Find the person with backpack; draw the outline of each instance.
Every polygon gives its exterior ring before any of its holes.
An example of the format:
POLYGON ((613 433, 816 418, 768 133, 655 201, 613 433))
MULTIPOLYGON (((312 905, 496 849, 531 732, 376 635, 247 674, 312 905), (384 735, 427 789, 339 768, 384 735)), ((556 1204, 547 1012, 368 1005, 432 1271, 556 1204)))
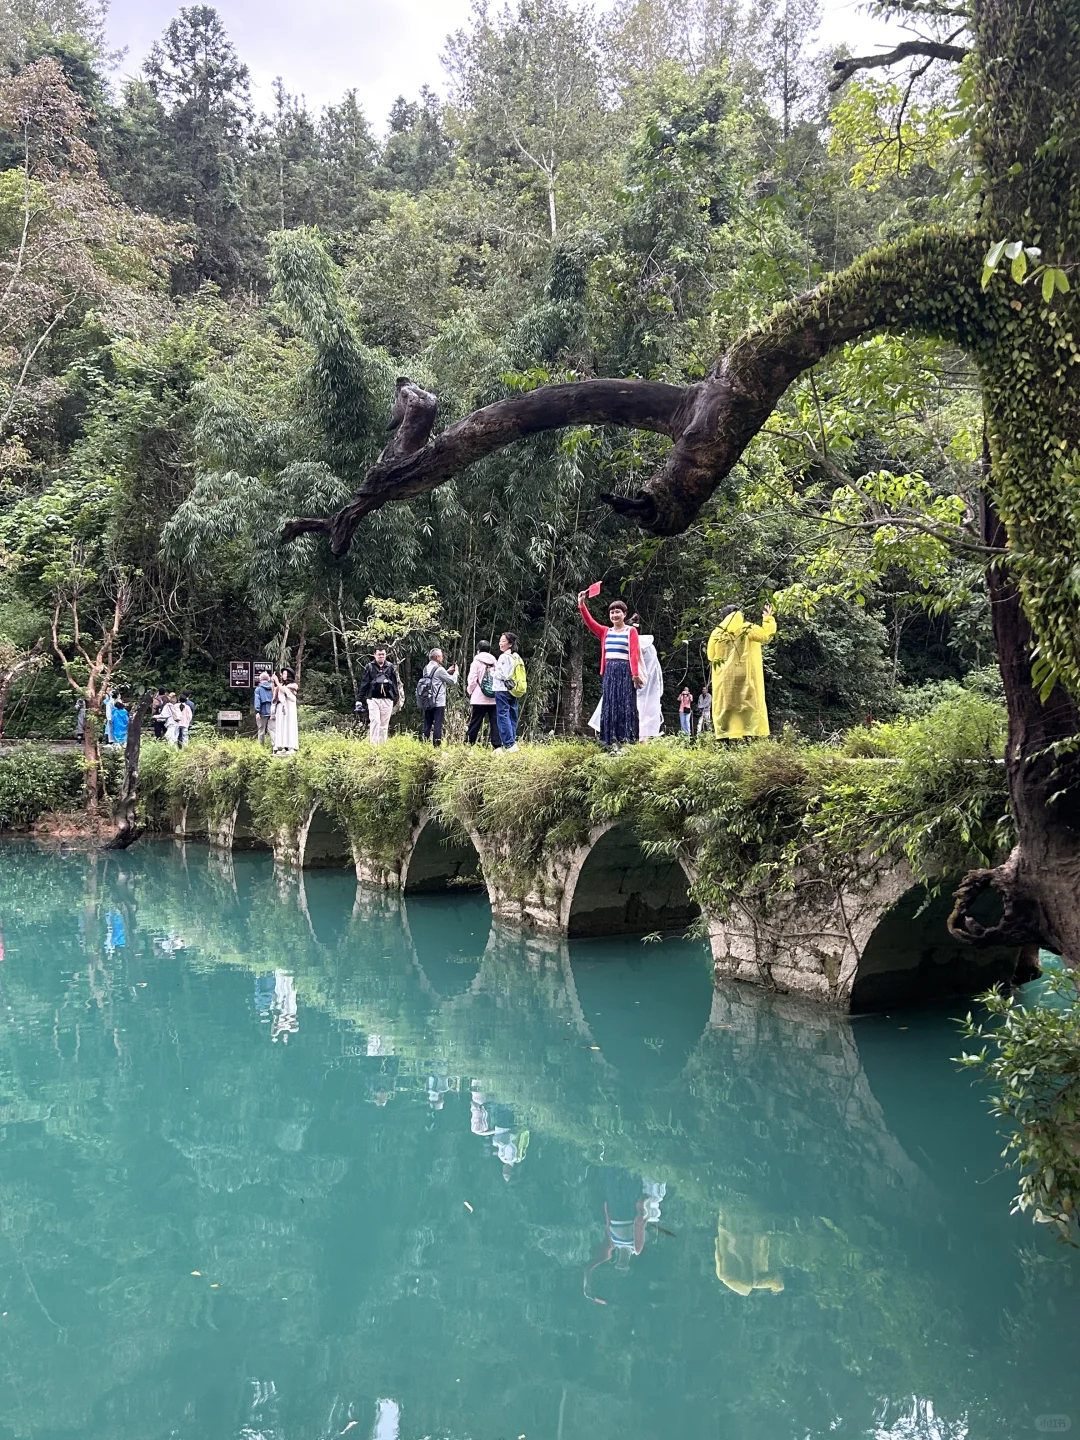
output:
POLYGON ((738 605, 730 604, 721 611, 718 624, 708 643, 708 658, 712 665, 712 712, 714 733, 718 739, 739 739, 747 737, 768 737, 769 721, 766 703, 761 647, 775 636, 777 628, 771 605, 765 606, 760 625, 749 623, 738 605))
POLYGON ((483 730, 486 721, 492 749, 500 749, 501 743, 497 721, 497 710, 493 674, 497 659, 491 651, 490 641, 481 640, 468 672, 466 689, 471 705, 471 715, 467 732, 467 740, 470 745, 475 745, 483 730))
POLYGON ((517 732, 519 716, 519 701, 526 694, 527 684, 524 662, 517 652, 518 636, 513 632, 504 632, 499 639, 500 655, 493 668, 492 679, 496 709, 496 720, 502 748, 511 752, 518 751, 517 732))
POLYGON ((443 651, 438 646, 429 651, 429 660, 416 687, 416 702, 423 714, 423 737, 425 741, 430 738, 434 747, 441 745, 449 684, 458 684, 458 668, 456 664, 446 668, 443 664, 443 651))
POLYGON ((614 599, 609 606, 610 627, 601 626, 588 611, 589 591, 583 591, 578 595, 579 610, 586 625, 601 641, 600 670, 602 681, 600 728, 600 739, 605 746, 637 743, 639 739, 639 718, 635 692, 644 685, 639 632, 627 624, 627 606, 621 599, 614 599))
POLYGON ((380 645, 375 649, 373 659, 366 665, 361 679, 358 704, 365 701, 369 720, 369 738, 372 745, 382 745, 388 739, 388 729, 393 710, 398 698, 398 676, 396 666, 388 660, 386 648, 380 645))

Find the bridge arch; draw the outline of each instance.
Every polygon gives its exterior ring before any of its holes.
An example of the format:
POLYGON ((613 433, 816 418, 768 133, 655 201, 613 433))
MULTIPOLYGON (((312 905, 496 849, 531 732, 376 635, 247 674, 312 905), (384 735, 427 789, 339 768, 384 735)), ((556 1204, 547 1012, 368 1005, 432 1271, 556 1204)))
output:
MULTIPOLYGON (((851 984, 849 1004, 851 1011, 877 1010, 976 995, 999 983, 1009 983, 1015 975, 1020 955, 1017 947, 978 948, 953 940, 946 926, 959 876, 944 879, 936 893, 930 893, 924 884, 913 884, 879 915, 862 948, 851 984)), ((988 912, 978 917, 985 923, 992 919, 993 896, 982 897, 988 912)))
POLYGON ((233 812, 231 831, 231 848, 235 850, 268 850, 272 848, 270 840, 263 836, 257 825, 250 802, 245 795, 239 801, 233 812))
POLYGON ((343 823, 320 801, 313 806, 298 835, 298 862, 301 867, 308 868, 355 870, 355 857, 350 837, 343 823))
POLYGON ((482 860, 476 838, 460 830, 445 825, 429 813, 424 813, 420 818, 401 866, 401 887, 407 895, 458 889, 487 890, 482 860))
POLYGON ((689 876, 680 858, 669 856, 650 856, 629 825, 616 821, 596 828, 575 856, 567 873, 562 899, 560 928, 569 938, 643 934, 687 927, 701 912, 689 893, 689 876))

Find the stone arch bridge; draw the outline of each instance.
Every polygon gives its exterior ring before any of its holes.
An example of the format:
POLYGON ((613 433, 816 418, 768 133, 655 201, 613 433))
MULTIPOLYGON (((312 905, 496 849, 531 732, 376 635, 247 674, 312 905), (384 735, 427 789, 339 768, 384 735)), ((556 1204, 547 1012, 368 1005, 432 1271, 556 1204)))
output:
POLYGON ((644 935, 696 927, 709 937, 716 979, 735 979, 859 1012, 977 994, 1015 975, 1020 957, 1015 949, 976 950, 951 940, 945 925, 955 881, 946 876, 932 893, 918 881, 903 856, 861 857, 840 886, 821 875, 800 874, 781 898, 740 897, 726 914, 703 912, 695 898, 696 856, 690 851, 676 855, 650 853, 628 822, 605 821, 574 843, 551 844, 528 873, 510 869, 497 845, 477 832, 446 823, 428 809, 417 814, 407 839, 396 848, 375 850, 347 831, 323 801, 315 800, 300 823, 269 838, 259 835, 248 800, 242 799, 222 817, 210 821, 191 803, 174 815, 171 828, 178 837, 203 838, 221 849, 272 849, 278 869, 344 868, 353 871, 362 886, 408 894, 469 889, 486 891, 496 923, 569 938, 644 935))

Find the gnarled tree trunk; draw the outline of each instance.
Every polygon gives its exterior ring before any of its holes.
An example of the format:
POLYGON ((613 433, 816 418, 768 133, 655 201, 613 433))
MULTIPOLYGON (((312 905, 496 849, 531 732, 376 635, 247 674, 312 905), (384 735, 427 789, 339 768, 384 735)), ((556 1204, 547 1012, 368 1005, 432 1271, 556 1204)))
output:
POLYGON ((137 821, 137 800, 142 731, 153 700, 153 690, 144 692, 130 717, 127 739, 125 745, 125 766, 123 787, 114 807, 114 818, 117 828, 117 833, 104 848, 109 849, 124 849, 131 845, 142 833, 137 821))

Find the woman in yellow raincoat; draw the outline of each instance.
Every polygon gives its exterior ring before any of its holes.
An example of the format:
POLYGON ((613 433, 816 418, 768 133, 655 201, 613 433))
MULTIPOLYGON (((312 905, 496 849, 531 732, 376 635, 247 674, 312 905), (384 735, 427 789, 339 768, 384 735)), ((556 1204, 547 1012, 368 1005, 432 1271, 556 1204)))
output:
POLYGON ((761 647, 775 635, 777 628, 771 605, 765 607, 760 625, 747 622, 739 606, 729 605, 721 611, 719 623, 710 638, 707 653, 712 666, 712 709, 714 733, 718 738, 768 737, 769 721, 766 703, 761 647))

